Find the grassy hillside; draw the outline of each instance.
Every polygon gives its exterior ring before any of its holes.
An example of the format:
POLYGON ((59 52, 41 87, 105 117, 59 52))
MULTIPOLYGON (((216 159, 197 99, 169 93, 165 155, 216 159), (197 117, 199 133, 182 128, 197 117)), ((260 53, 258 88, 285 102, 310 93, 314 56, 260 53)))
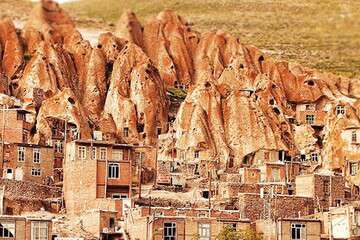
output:
MULTIPOLYGON (((203 31, 219 29, 239 36, 242 42, 254 45, 264 50, 268 50, 267 53, 278 59, 299 62, 307 66, 352 77, 360 77, 360 1, 345 0, 224 0, 79 0, 79 1, 63 5, 80 24, 95 27, 101 26, 111 29, 125 9, 132 9, 142 22, 165 9, 173 9, 193 23, 196 30, 203 31)), ((0 10, 2 2, 21 2, 27 0, 0 0, 0 10)))

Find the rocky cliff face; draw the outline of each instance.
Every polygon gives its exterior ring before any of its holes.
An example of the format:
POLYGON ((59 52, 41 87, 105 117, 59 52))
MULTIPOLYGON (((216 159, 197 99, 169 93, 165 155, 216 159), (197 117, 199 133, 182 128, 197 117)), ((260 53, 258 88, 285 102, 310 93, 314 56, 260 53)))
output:
POLYGON ((145 51, 158 68, 161 77, 167 86, 189 86, 192 82, 194 73, 193 56, 198 40, 197 33, 193 32, 186 21, 172 11, 166 11, 159 14, 157 18, 145 24, 143 36, 144 38, 144 47, 145 51))
POLYGON ((81 137, 88 138, 94 129, 101 130, 108 136, 122 142, 155 144, 159 133, 168 132, 168 121, 169 103, 166 94, 175 88, 185 88, 188 94, 179 109, 172 129, 177 138, 173 145, 172 139, 160 146, 163 154, 172 153, 171 148, 187 151, 204 151, 223 166, 228 166, 230 161, 239 167, 247 156, 263 149, 274 150, 284 150, 295 156, 301 152, 322 151, 323 167, 336 168, 345 164, 339 151, 321 147, 325 143, 335 143, 338 136, 358 118, 360 91, 360 81, 322 73, 297 65, 274 61, 255 47, 243 43, 237 38, 221 31, 200 33, 193 30, 191 24, 172 11, 165 11, 142 25, 133 12, 126 12, 118 22, 115 33, 105 33, 100 36, 97 46, 93 46, 79 33, 70 17, 54 1, 44 0, 35 9, 21 33, 24 42, 10 20, 0 21, 1 74, 0 93, 13 95, 21 99, 26 107, 36 115, 36 126, 35 141, 49 137, 50 131, 45 119, 53 117, 69 121, 80 129, 81 137), (315 126, 299 121, 299 107, 303 104, 316 104, 316 111, 322 112, 322 126, 315 126), (339 103, 347 104, 353 113, 348 116, 349 120, 339 120, 331 114, 339 103))
POLYGON ((138 46, 132 43, 128 43, 123 48, 116 60, 114 64, 113 71, 110 80, 110 84, 106 99, 104 110, 104 114, 111 115, 116 126, 117 135, 127 142, 137 142, 142 139, 146 140, 146 144, 152 144, 156 141, 157 131, 165 132, 167 129, 167 111, 168 105, 163 84, 157 70, 152 64, 150 60, 138 46))

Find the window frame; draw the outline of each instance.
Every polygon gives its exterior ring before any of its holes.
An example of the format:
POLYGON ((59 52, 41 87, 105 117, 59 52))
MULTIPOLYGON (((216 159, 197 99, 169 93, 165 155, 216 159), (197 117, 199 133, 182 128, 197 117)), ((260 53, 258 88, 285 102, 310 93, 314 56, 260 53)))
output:
POLYGON ((211 238, 211 224, 207 222, 198 222, 198 230, 199 240, 210 240, 211 238), (208 227, 203 227, 206 226, 208 227), (206 235, 203 235, 204 234, 206 235))
POLYGON ((13 221, 8 221, 4 220, 6 221, 0 221, 0 238, 16 238, 16 223, 13 221), (7 227, 3 225, 12 225, 11 227, 7 227), (5 228, 7 232, 7 234, 5 234, 5 228), (7 229, 14 230, 12 232, 7 229), (9 234, 11 233, 12 235, 11 237, 9 234), (4 235, 8 235, 7 236, 6 236, 4 235))
POLYGON ((194 158, 198 159, 199 157, 200 159, 200 150, 194 150, 194 158))
POLYGON ((36 177, 41 177, 41 168, 32 168, 31 171, 31 176, 36 177))
POLYGON ((33 163, 35 163, 40 164, 41 162, 41 149, 39 148, 33 148, 33 163))
POLYGON ((31 240, 47 240, 49 239, 48 234, 49 236, 49 227, 47 222, 36 221, 32 221, 31 224, 31 240), (42 230, 45 230, 46 236, 41 236, 45 233, 43 232, 42 234, 42 230), (38 231, 35 231, 36 230, 38 231))
POLYGON ((272 168, 271 171, 272 181, 275 182, 280 182, 281 180, 281 173, 280 168, 274 167, 276 168, 272 168))
POLYGON ((306 123, 311 125, 315 123, 315 115, 313 114, 307 114, 306 113, 305 118, 306 123))
POLYGON ((302 223, 291 223, 291 224, 290 232, 291 240, 301 240, 306 239, 306 229, 306 225, 302 223), (304 234, 305 236, 301 236, 304 234))
POLYGON ((92 148, 91 146, 91 159, 96 160, 97 160, 97 147, 93 146, 92 148))
POLYGON ((129 195, 125 193, 112 193, 111 198, 113 199, 117 199, 119 200, 124 199, 128 199, 129 197, 129 195))
POLYGON ((86 158, 86 151, 87 153, 86 148, 86 146, 84 146, 80 145, 79 147, 78 145, 78 158, 81 160, 85 160, 86 158))
POLYGON ((357 131, 355 130, 353 130, 351 134, 351 142, 353 143, 357 143, 357 138, 358 140, 357 135, 357 131))
POLYGON ((123 130, 123 136, 125 137, 129 137, 129 128, 128 127, 124 127, 123 130))
POLYGON ((315 152, 316 153, 311 153, 311 161, 318 162, 319 158, 319 154, 315 152))
POLYGON ((350 165, 349 169, 349 173, 351 176, 355 176, 357 173, 359 168, 359 164, 356 162, 351 162, 350 165), (353 168, 354 166, 355 168, 355 169, 353 168))
POLYGON ((113 147, 112 152, 112 158, 111 160, 119 161, 123 161, 124 159, 124 153, 123 149, 114 149, 113 147))
POLYGON ((106 160, 107 158, 107 148, 105 147, 100 147, 99 152, 100 150, 99 159, 102 160, 106 160))
POLYGON ((176 240, 177 225, 176 222, 164 222, 163 225, 163 239, 166 240, 176 240), (170 225, 171 226, 166 226, 166 225, 170 225))
POLYGON ((108 166, 108 173, 107 171, 108 179, 119 179, 120 177, 120 165, 119 163, 111 162, 109 162, 107 168, 108 166), (117 169, 117 175, 116 172, 116 167, 117 169), (115 176, 112 175, 115 174, 115 176))
POLYGON ((56 154, 57 153, 63 153, 63 141, 61 140, 56 140, 54 144, 56 154))
POLYGON ((17 158, 18 162, 25 162, 25 154, 26 148, 23 146, 18 146, 18 152, 17 150, 18 155, 17 158))
POLYGON ((341 105, 337 105, 336 108, 336 113, 337 117, 339 115, 344 115, 345 113, 345 106, 341 105))

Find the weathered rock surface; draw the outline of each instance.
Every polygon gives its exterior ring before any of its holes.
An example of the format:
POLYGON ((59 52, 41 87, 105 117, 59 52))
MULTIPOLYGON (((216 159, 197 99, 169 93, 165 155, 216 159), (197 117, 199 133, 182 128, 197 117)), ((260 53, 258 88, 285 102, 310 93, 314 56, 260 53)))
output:
POLYGON ((285 150, 295 157, 302 150, 308 152, 321 151, 323 168, 340 168, 346 165, 344 158, 348 153, 342 152, 338 137, 351 125, 358 125, 358 118, 360 91, 360 81, 323 73, 297 65, 274 61, 255 47, 241 43, 240 39, 220 31, 200 34, 192 30, 189 23, 172 11, 165 11, 142 26, 133 12, 125 12, 117 24, 116 33, 101 34, 97 47, 93 47, 81 35, 68 15, 55 2, 44 0, 35 9, 23 32, 26 48, 22 43, 13 24, 8 20, 0 21, 1 74, 0 93, 12 94, 18 97, 34 112, 38 112, 34 140, 39 141, 48 137, 50 133, 46 118, 55 117, 67 120, 78 127, 83 138, 90 137, 89 121, 109 138, 130 143, 156 144, 158 133, 167 132, 169 106, 165 89, 175 88, 186 88, 188 92, 186 99, 182 102, 173 126, 176 137, 175 143, 165 142, 160 151, 171 153, 170 148, 206 151, 212 160, 217 160, 224 167, 231 159, 239 167, 245 157, 261 150, 285 150), (298 105, 311 103, 323 106, 330 103, 332 110, 324 110, 324 125, 317 128, 294 122, 298 105), (349 112, 345 119, 334 116, 334 109, 340 102, 348 106, 349 112), (24 48, 32 57, 24 67, 24 48), (329 145, 337 145, 333 149, 329 145))
POLYGON ((116 27, 115 34, 116 36, 127 40, 134 43, 140 47, 143 48, 143 28, 134 13, 130 11, 128 11, 123 13, 118 22, 116 27))
POLYGON ((144 29, 144 47, 145 51, 159 70, 161 77, 167 86, 189 86, 192 82, 194 72, 193 59, 193 55, 198 42, 198 37, 196 32, 193 32, 186 21, 172 11, 164 11, 158 15, 156 19, 152 20, 145 24, 144 29))
POLYGON ((0 42, 2 51, 0 51, 2 56, 2 69, 8 79, 12 79, 16 77, 20 70, 23 64, 23 58, 24 56, 23 47, 14 25, 10 19, 5 19, 0 21, 0 42))
POLYGON ((125 142, 132 142, 145 140, 146 143, 154 144, 157 136, 157 127, 162 131, 166 131, 167 127, 167 109, 168 105, 163 84, 157 70, 152 64, 150 60, 138 46, 132 43, 128 43, 122 50, 114 64, 113 71, 111 77, 110 84, 106 99, 104 110, 104 114, 111 115, 116 126, 117 135, 125 142))
POLYGON ((67 13, 61 8, 57 2, 50 0, 41 0, 41 4, 36 5, 31 14, 29 19, 24 28, 24 38, 26 42, 29 52, 32 53, 36 50, 37 45, 42 41, 46 41, 54 44, 57 43, 63 43, 66 38, 72 35, 73 31, 76 31, 75 25, 67 13))
POLYGON ((75 68, 71 59, 68 53, 64 51, 61 47, 52 45, 52 44, 45 42, 41 42, 33 56, 25 68, 22 76, 17 83, 17 88, 15 88, 15 95, 23 101, 27 105, 33 105, 33 107, 38 108, 43 100, 57 93, 58 91, 68 87, 73 87, 74 81, 76 81, 75 68))
POLYGON ((33 142, 38 143, 45 143, 47 139, 51 139, 52 132, 48 121, 46 120, 49 118, 55 118, 63 120, 70 124, 75 125, 78 130, 79 138, 89 139, 91 136, 91 131, 86 116, 86 112, 70 88, 66 88, 52 97, 45 100, 42 104, 37 116, 36 121, 36 133, 33 139, 33 142))

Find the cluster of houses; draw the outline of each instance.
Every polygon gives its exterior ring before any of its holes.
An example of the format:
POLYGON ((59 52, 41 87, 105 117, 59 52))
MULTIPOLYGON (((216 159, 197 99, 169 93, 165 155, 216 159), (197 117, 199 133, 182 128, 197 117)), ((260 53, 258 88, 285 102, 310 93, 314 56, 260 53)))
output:
MULTIPOLYGON (((32 125, 27 121, 29 112, 17 106, 9 109, 3 107, 0 113, 2 187, 0 191, 0 238, 45 240, 50 239, 93 239, 184 240, 196 239, 207 240, 214 239, 226 227, 240 231, 250 229, 266 239, 360 239, 360 210, 358 176, 359 162, 357 156, 360 143, 359 126, 347 126, 340 135, 349 144, 342 146, 348 157, 344 168, 324 169, 318 167, 321 160, 321 148, 309 148, 295 156, 284 149, 262 149, 245 157, 240 168, 216 170, 206 151, 200 149, 184 150, 175 148, 166 155, 158 154, 159 146, 131 145, 102 138, 102 132, 94 131, 92 139, 82 139, 81 134, 72 124, 60 119, 47 119, 52 129, 52 137, 45 143, 31 144, 32 125), (21 183, 23 188, 30 187, 36 192, 37 187, 52 189, 47 192, 58 192, 35 204, 24 192, 23 200, 13 200, 8 192, 10 181, 13 186, 21 183), (60 216, 65 216, 68 221, 80 226, 78 230, 66 231, 60 216), (93 237, 85 237, 85 233, 93 237)), ((324 111, 328 106, 324 105, 320 111, 315 104, 296 105, 296 122, 309 125, 318 132, 324 125, 324 111)), ((340 104, 336 109, 336 114, 345 114, 346 108, 340 104)), ((159 140, 171 138, 171 133, 159 134, 159 140)))

